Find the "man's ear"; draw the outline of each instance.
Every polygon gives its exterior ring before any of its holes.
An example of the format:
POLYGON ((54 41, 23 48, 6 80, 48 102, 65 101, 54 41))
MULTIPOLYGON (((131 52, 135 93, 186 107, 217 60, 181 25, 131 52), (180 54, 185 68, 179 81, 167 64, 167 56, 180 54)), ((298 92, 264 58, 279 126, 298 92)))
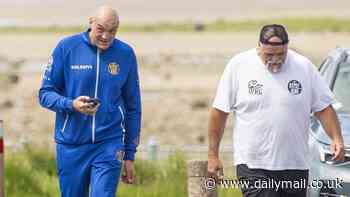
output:
POLYGON ((261 49, 262 45, 261 42, 258 42, 257 50, 259 57, 261 54, 261 49))
POLYGON ((95 17, 89 17, 89 22, 90 26, 95 20, 95 17))
POLYGON ((261 44, 259 41, 257 45, 258 50, 260 50, 262 45, 261 44))

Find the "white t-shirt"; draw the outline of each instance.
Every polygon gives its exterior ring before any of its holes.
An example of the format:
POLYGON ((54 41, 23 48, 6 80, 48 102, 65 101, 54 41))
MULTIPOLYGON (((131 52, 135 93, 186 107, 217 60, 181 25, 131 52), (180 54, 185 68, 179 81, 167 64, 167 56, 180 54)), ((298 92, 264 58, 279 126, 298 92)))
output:
POLYGON ((309 154, 308 141, 309 133, 310 113, 320 111, 335 102, 334 96, 321 76, 313 64, 305 57, 291 50, 288 50, 286 61, 282 66, 281 71, 277 73, 272 73, 265 67, 255 48, 239 54, 232 58, 226 67, 219 83, 213 107, 228 113, 234 111, 235 113, 234 119, 233 148, 235 165, 244 164, 251 168, 258 168, 270 170, 301 169, 309 169, 309 154))

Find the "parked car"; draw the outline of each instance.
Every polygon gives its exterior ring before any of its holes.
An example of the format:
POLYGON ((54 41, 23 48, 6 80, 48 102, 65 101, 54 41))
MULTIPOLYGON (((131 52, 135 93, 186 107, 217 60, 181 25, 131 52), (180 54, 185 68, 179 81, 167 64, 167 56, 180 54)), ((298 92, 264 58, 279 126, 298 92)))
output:
POLYGON ((350 197, 350 48, 337 48, 330 52, 321 65, 319 70, 322 75, 335 95, 338 102, 332 105, 336 111, 340 121, 346 151, 345 160, 344 162, 337 162, 332 160, 332 155, 330 149, 331 140, 325 132, 319 122, 315 117, 311 116, 311 121, 309 143, 311 154, 311 166, 310 170, 309 183, 314 180, 319 183, 318 187, 323 186, 322 188, 309 188, 309 197, 320 196, 343 197, 347 196, 350 197), (336 181, 341 182, 341 187, 337 187, 335 183, 336 181))

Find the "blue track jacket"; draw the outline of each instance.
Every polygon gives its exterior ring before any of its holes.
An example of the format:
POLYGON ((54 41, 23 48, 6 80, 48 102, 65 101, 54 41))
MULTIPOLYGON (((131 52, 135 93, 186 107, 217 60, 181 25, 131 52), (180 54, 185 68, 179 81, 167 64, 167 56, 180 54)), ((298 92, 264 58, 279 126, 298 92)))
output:
POLYGON ((65 38, 59 42, 53 52, 46 69, 43 78, 42 85, 39 91, 39 101, 42 106, 56 112, 55 133, 55 142, 65 144, 83 144, 100 142, 107 139, 116 138, 120 139, 120 143, 125 147, 125 153, 124 160, 133 160, 139 140, 141 120, 141 104, 137 62, 133 49, 127 44, 117 39, 114 40, 110 47, 106 50, 100 50, 89 42, 89 29, 88 31, 65 38), (92 116, 82 114, 74 110, 73 105, 73 100, 80 96, 87 96, 101 99, 101 104, 96 114, 92 116))

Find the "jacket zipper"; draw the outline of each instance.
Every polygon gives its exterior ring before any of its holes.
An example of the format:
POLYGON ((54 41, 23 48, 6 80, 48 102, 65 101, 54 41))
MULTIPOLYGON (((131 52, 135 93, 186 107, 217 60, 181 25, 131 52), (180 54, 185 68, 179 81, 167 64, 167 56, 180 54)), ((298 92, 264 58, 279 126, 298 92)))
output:
MULTIPOLYGON (((97 47, 97 61, 96 66, 97 64, 96 69, 96 76, 95 91, 94 98, 97 98, 98 90, 99 77, 100 57, 100 51, 97 47)), ((92 126, 92 143, 96 142, 95 141, 96 124, 96 114, 93 115, 92 126)))
POLYGON ((67 114, 65 118, 65 120, 63 126, 61 130, 62 134, 64 132, 69 118, 69 114, 67 114))
POLYGON ((124 125, 124 119, 125 119, 123 111, 120 105, 119 107, 118 107, 122 117, 121 126, 123 134, 122 135, 122 139, 123 145, 125 142, 125 133, 126 131, 124 125))

